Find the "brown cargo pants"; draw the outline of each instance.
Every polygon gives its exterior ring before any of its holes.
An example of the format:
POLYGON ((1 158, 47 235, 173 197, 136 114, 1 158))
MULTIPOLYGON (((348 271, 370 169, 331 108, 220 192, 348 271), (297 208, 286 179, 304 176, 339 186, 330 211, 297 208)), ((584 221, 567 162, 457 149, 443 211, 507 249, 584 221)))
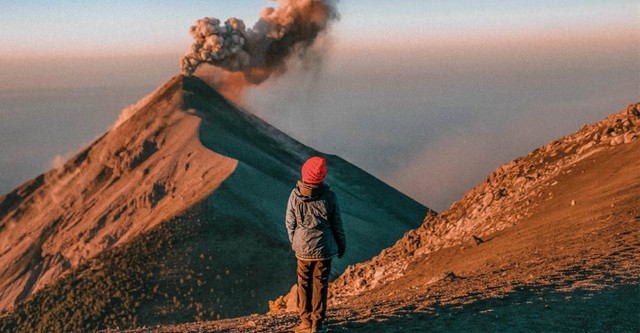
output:
POLYGON ((324 323, 326 317, 328 286, 328 282, 331 269, 331 259, 320 261, 308 261, 297 259, 297 265, 298 287, 297 289, 299 312, 302 323, 312 323, 319 324, 324 323))

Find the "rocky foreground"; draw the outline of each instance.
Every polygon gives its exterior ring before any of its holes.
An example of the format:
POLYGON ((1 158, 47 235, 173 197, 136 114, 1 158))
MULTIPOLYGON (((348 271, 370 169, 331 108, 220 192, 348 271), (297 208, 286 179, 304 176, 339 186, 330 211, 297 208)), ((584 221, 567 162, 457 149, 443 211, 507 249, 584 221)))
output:
MULTIPOLYGON (((393 246, 370 261, 352 266, 333 283, 330 315, 333 332, 518 331, 637 332, 640 326, 640 158, 640 103, 594 124, 585 126, 574 134, 548 144, 523 157, 500 167, 483 182, 440 215, 429 214, 420 228, 410 231, 393 246)), ((289 330, 297 324, 295 313, 289 312, 295 302, 286 295, 271 303, 272 314, 171 326, 139 328, 134 332, 280 332, 289 330)))

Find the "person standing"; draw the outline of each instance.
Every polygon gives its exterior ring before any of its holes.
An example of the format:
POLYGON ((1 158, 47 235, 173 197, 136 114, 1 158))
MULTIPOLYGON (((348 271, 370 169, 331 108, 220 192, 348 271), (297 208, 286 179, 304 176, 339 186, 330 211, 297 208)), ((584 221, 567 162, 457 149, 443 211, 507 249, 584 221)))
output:
POLYGON ((298 304, 301 323, 294 331, 298 333, 319 332, 327 332, 326 316, 327 304, 328 282, 331 269, 331 262, 334 257, 342 258, 346 249, 346 240, 337 199, 335 194, 324 181, 327 172, 325 157, 315 156, 308 159, 303 165, 301 171, 301 179, 292 191, 288 201, 285 222, 290 243, 297 259, 297 288, 298 304))

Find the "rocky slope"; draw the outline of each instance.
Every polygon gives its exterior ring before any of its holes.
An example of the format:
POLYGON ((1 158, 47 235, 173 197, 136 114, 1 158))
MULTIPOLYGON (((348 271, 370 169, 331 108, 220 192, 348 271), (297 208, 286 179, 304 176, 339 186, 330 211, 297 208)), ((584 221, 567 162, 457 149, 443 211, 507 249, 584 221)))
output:
POLYGON ((127 121, 103 136, 60 168, 48 172, 28 182, 6 196, 0 203, 0 266, 8 268, 0 273, 0 309, 6 309, 53 281, 68 269, 104 250, 132 239, 167 218, 202 200, 236 169, 237 162, 207 149, 198 140, 199 117, 182 112, 171 112, 181 107, 180 80, 175 78, 156 91, 150 101, 127 121))
MULTIPOLYGON (((332 296, 329 314, 333 332, 438 332, 535 331, 634 332, 640 325, 637 314, 640 310, 640 186, 640 103, 594 124, 587 125, 574 134, 561 138, 499 168, 441 215, 429 214, 421 227, 409 232, 392 247, 384 250, 372 260, 349 267, 332 285, 332 296)), ((172 332, 187 331, 214 332, 279 332, 291 329, 297 322, 295 313, 285 313, 288 295, 273 304, 273 314, 209 322, 141 329, 136 331, 172 332)))
MULTIPOLYGON (((238 316, 266 310, 267 301, 292 284, 295 263, 289 247, 283 221, 287 198, 298 177, 299 167, 306 158, 320 153, 303 145, 254 116, 238 109, 198 78, 177 76, 133 107, 128 117, 60 168, 48 172, 25 184, 0 199, 0 267, 7 268, 0 271, 0 309, 6 310, 0 323, 3 331, 41 330, 45 331, 82 330, 238 316)), ((417 226, 426 208, 337 156, 326 155, 330 174, 327 180, 339 197, 351 243, 348 254, 333 266, 337 275, 349 264, 366 260, 394 242, 406 231, 417 226)))
MULTIPOLYGON (((626 111, 612 115, 594 124, 586 125, 574 134, 554 141, 532 152, 528 155, 501 166, 488 176, 486 180, 468 192, 458 201, 440 215, 428 214, 421 227, 409 232, 392 247, 384 250, 371 261, 349 267, 333 285, 333 294, 337 296, 356 295, 403 276, 407 268, 413 261, 425 259, 432 252, 458 245, 474 244, 487 239, 497 232, 528 221, 534 213, 540 212, 549 202, 558 203, 558 198, 553 195, 559 183, 570 176, 576 165, 598 153, 606 154, 617 146, 635 143, 640 135, 640 104, 629 105, 626 111)), ((590 202, 579 202, 576 198, 563 202, 555 209, 589 209, 590 202)), ((629 149, 631 177, 640 155, 640 150, 629 149)), ((631 183, 629 190, 638 192, 638 183, 631 183)), ((636 181, 640 176, 639 172, 631 180, 636 181)), ((610 170, 602 170, 604 177, 610 170)))

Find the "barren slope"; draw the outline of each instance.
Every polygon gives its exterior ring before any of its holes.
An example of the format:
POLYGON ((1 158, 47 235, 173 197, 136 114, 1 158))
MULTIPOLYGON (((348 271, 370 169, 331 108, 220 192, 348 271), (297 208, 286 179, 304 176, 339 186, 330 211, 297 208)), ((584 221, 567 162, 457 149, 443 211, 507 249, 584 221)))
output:
MULTIPOLYGON (((624 112, 612 115, 600 122, 586 126, 576 133, 553 142, 500 168, 440 216, 428 216, 423 226, 406 234, 398 243, 370 261, 350 267, 332 286, 334 296, 330 313, 332 331, 347 332, 551 331, 634 332, 640 327, 640 206, 640 103, 624 112)), ((188 330, 230 332, 279 332, 292 328, 296 323, 296 314, 276 314, 157 328, 145 331, 174 332, 188 330)))
MULTIPOLYGON (((178 76, 136 105, 136 112, 66 164, 22 186, 0 201, 0 264, 5 268, 0 274, 0 309, 10 309, 0 320, 0 330, 25 331, 70 331, 112 327, 129 327, 143 324, 170 323, 244 315, 267 310, 267 301, 287 290, 294 280, 295 260, 289 246, 284 224, 284 213, 289 194, 299 176, 299 167, 307 157, 321 153, 303 145, 254 116, 236 108, 198 78, 178 76)), ((368 259, 397 240, 404 232, 419 225, 426 208, 358 168, 330 154, 327 158, 330 173, 328 181, 344 206, 343 213, 350 244, 348 254, 333 266, 335 275, 349 264, 368 259)))
POLYGON ((56 279, 68 268, 77 266, 82 260, 92 257, 104 250, 131 239, 161 222, 203 199, 234 171, 237 162, 207 149, 200 143, 198 129, 201 121, 199 117, 182 112, 174 112, 181 109, 180 79, 176 77, 157 90, 148 101, 127 121, 106 134, 59 169, 52 170, 28 182, 6 196, 0 203, 0 266, 5 268, 0 273, 0 309, 5 309, 56 279))

